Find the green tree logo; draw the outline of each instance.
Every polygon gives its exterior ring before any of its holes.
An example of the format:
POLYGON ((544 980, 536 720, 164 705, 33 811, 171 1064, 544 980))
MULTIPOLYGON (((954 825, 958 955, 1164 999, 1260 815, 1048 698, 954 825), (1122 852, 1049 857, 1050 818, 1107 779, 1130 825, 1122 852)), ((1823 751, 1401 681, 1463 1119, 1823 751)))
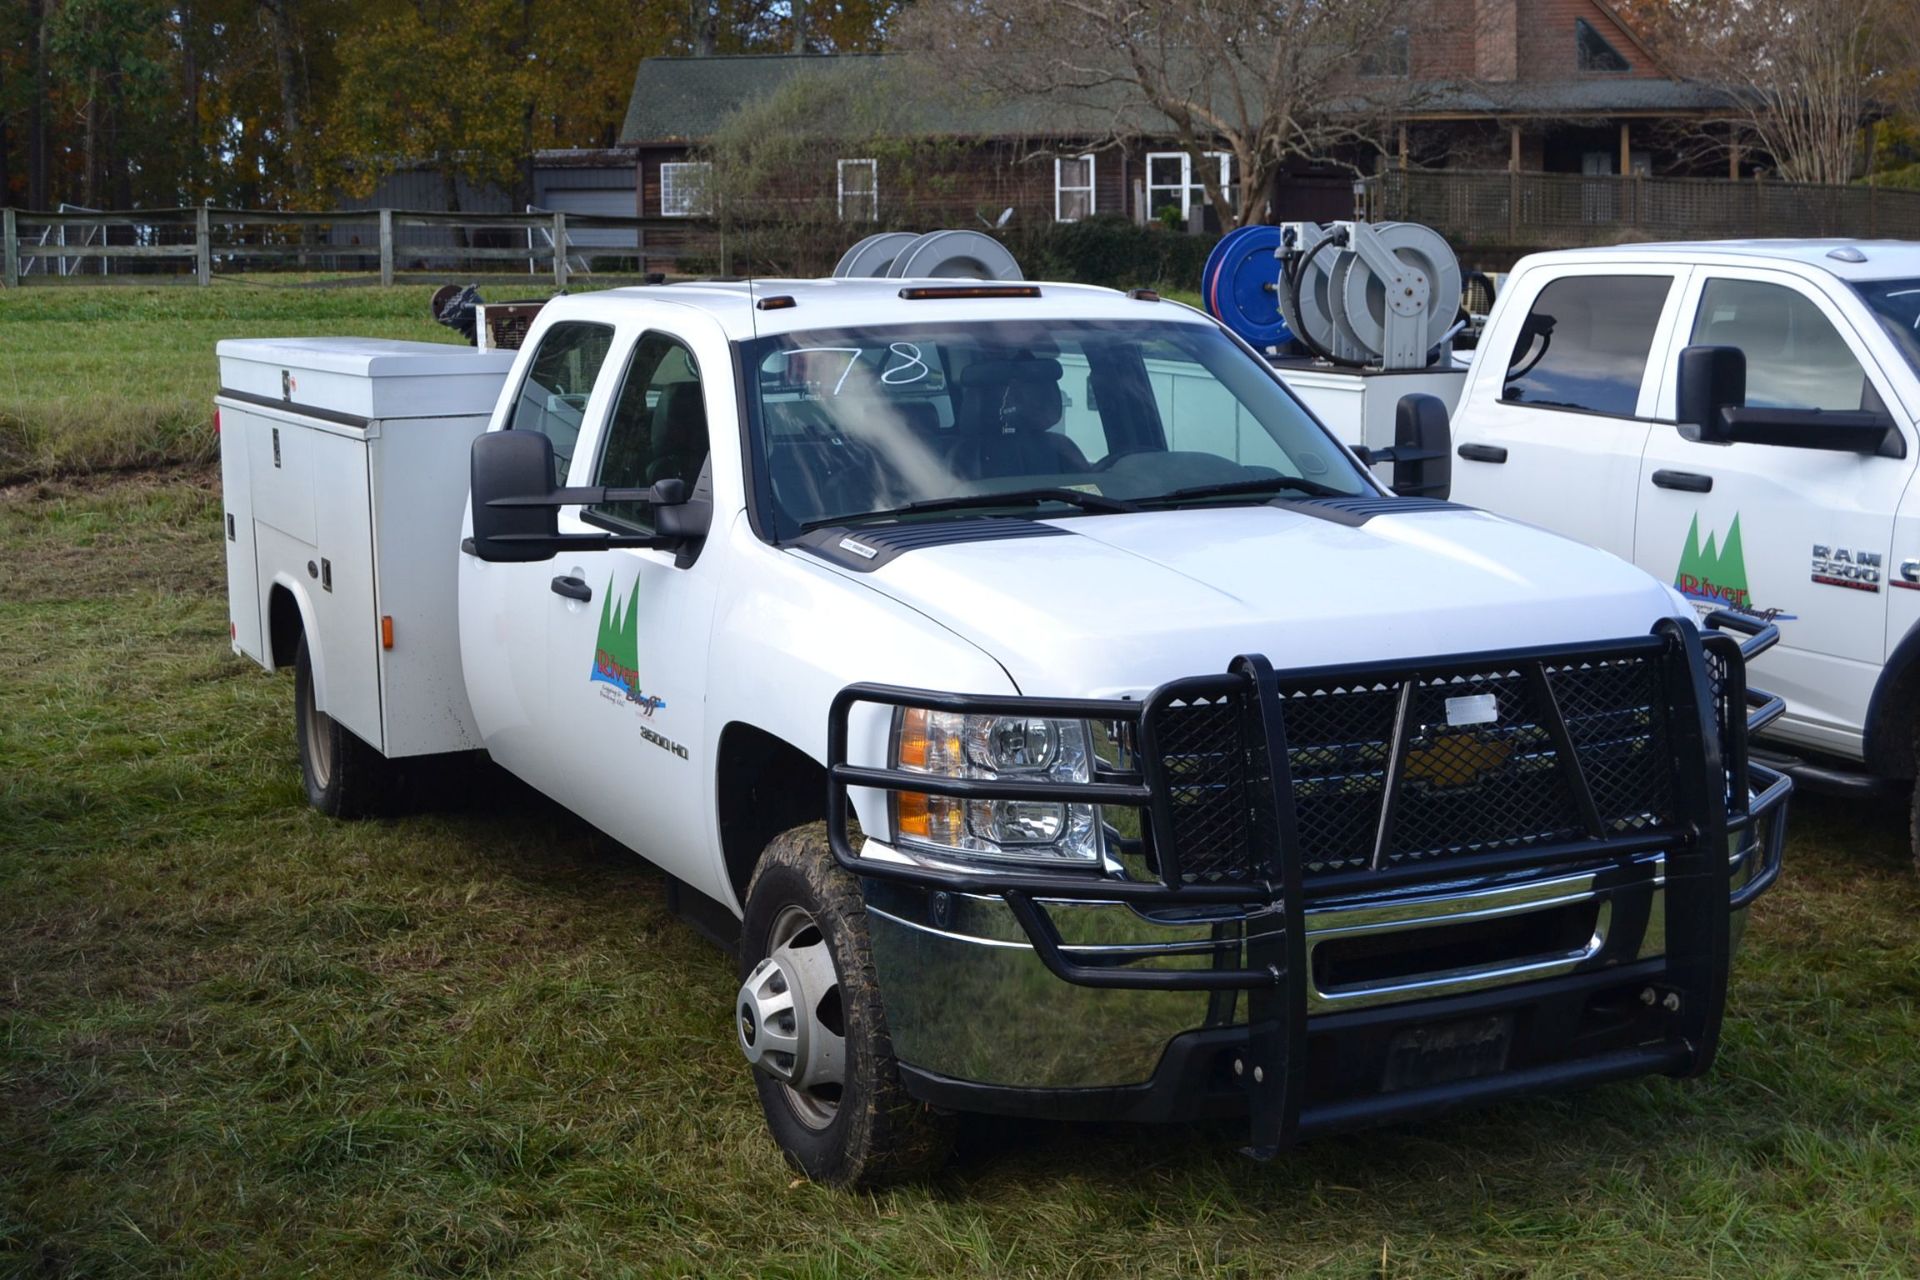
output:
POLYGON ((1687 598, 1742 609, 1750 608, 1749 589, 1743 554, 1740 520, 1736 514, 1723 543, 1716 550, 1714 534, 1709 533, 1703 546, 1700 539, 1699 516, 1695 513, 1673 585, 1687 598))
POLYGON ((611 575, 605 595, 593 662, 592 679, 612 684, 631 695, 638 694, 638 645, 637 626, 639 582, 637 574, 624 608, 618 608, 611 575))

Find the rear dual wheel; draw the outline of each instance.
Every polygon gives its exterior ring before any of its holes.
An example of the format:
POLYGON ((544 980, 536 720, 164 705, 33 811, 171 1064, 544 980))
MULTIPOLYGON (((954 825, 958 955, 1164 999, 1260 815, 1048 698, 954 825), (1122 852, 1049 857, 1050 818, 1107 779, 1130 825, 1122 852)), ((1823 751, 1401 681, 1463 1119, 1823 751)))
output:
POLYGON ((750 1064, 767 1125, 789 1163, 814 1181, 841 1187, 869 1187, 925 1176, 943 1164, 953 1143, 954 1119, 912 1099, 900 1083, 869 948, 864 902, 857 881, 834 862, 823 823, 787 831, 768 845, 748 889, 741 947, 741 979, 735 1010, 738 1041, 750 1064))
POLYGON ((311 806, 330 817, 352 819, 386 814, 396 807, 402 795, 401 780, 393 763, 318 707, 310 653, 304 634, 298 645, 295 667, 295 716, 296 738, 306 793, 311 806))

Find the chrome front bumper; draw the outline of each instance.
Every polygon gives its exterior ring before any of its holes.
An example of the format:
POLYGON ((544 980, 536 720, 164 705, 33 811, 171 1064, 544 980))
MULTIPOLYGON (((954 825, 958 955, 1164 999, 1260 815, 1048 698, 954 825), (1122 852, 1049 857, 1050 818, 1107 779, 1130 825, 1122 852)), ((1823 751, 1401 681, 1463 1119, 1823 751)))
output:
MULTIPOLYGON (((1151 1078, 1169 1042, 1183 1032, 1244 1025, 1247 1011, 1237 992, 1107 989, 1062 982, 1047 969, 1004 899, 868 880, 868 926, 894 1048, 902 1063, 945 1077, 1007 1087, 1061 1089, 1137 1085, 1151 1078)), ((1661 957, 1666 947, 1664 854, 1654 853, 1620 868, 1451 886, 1310 908, 1305 912, 1309 1017, 1484 991, 1661 957), (1419 937, 1458 938, 1461 927, 1512 928, 1512 951, 1465 964, 1420 964, 1419 937), (1404 965, 1388 959, 1360 977, 1342 976, 1330 962, 1339 943, 1406 945, 1404 965), (1552 915, 1557 924, 1535 934, 1549 945, 1529 945, 1527 922, 1552 915)), ((1166 965, 1210 966, 1224 936, 1236 937, 1247 915, 1147 912, 1119 903, 1057 901, 1046 904, 1072 957, 1121 959, 1131 950, 1151 951, 1166 965)), ((1736 892, 1762 870, 1751 833, 1731 853, 1730 878, 1736 892)), ((1732 941, 1736 949, 1747 918, 1744 907, 1731 915, 1732 941)))

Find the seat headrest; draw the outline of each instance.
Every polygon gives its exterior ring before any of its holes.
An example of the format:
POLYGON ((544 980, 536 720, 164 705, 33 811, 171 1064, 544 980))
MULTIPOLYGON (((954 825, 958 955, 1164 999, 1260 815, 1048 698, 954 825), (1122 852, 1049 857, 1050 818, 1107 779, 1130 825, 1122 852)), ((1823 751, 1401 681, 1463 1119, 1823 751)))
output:
POLYGON ((962 373, 959 384, 964 388, 987 386, 1004 386, 1013 382, 1045 382, 1058 383, 1063 378, 1063 369, 1059 361, 1054 359, 992 359, 971 363, 962 373))
POLYGON ((652 444, 655 456, 681 451, 703 441, 705 432, 704 403, 700 384, 696 382, 673 383, 664 388, 653 412, 652 427, 652 444))
POLYGON ((1062 421, 1064 406, 1064 396, 1058 383, 1046 381, 1017 381, 1009 386, 1001 412, 1004 425, 1012 431, 1022 434, 1045 432, 1062 421))

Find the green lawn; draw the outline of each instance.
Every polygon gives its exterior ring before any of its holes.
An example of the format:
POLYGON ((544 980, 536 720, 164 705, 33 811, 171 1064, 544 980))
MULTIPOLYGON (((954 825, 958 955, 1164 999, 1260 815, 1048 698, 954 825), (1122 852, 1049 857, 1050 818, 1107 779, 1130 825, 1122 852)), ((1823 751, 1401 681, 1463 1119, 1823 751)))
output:
MULTIPOLYGON (((511 785, 488 786, 486 803, 365 825, 329 822, 303 806, 291 729, 292 688, 228 651, 216 477, 205 464, 26 482, 0 491, 0 1275, 973 1275, 1690 1276, 1920 1275, 1920 890, 1905 851, 1904 810, 1799 798, 1787 878, 1757 909, 1735 980, 1721 1062, 1705 1081, 1650 1080, 1316 1142, 1267 1166, 1237 1156, 1238 1130, 974 1123, 956 1166, 931 1184, 858 1197, 795 1181, 766 1136, 729 1024, 729 964, 662 909, 659 877, 563 813, 511 785)), ((165 393, 196 414, 212 392, 211 340, 230 333, 353 330, 433 336, 421 290, 264 293, 212 290, 67 290, 0 295, 0 387, 19 404, 62 407, 61 361, 85 365, 100 413, 122 423, 165 393), (12 366, 19 342, 38 355, 31 376, 12 366), (122 364, 156 380, 117 381, 122 364)), ((58 455, 62 420, 33 420, 58 455)))
MULTIPOLYGON (((220 338, 306 336, 335 333, 454 342, 462 339, 430 318, 428 303, 435 285, 367 287, 314 278, 255 276, 219 278, 214 286, 32 286, 0 293, 0 482, 110 468, 205 460, 215 455, 211 418, 218 373, 213 347, 220 338)), ((481 282, 483 295, 495 299, 549 296, 553 287, 524 276, 481 282)))

